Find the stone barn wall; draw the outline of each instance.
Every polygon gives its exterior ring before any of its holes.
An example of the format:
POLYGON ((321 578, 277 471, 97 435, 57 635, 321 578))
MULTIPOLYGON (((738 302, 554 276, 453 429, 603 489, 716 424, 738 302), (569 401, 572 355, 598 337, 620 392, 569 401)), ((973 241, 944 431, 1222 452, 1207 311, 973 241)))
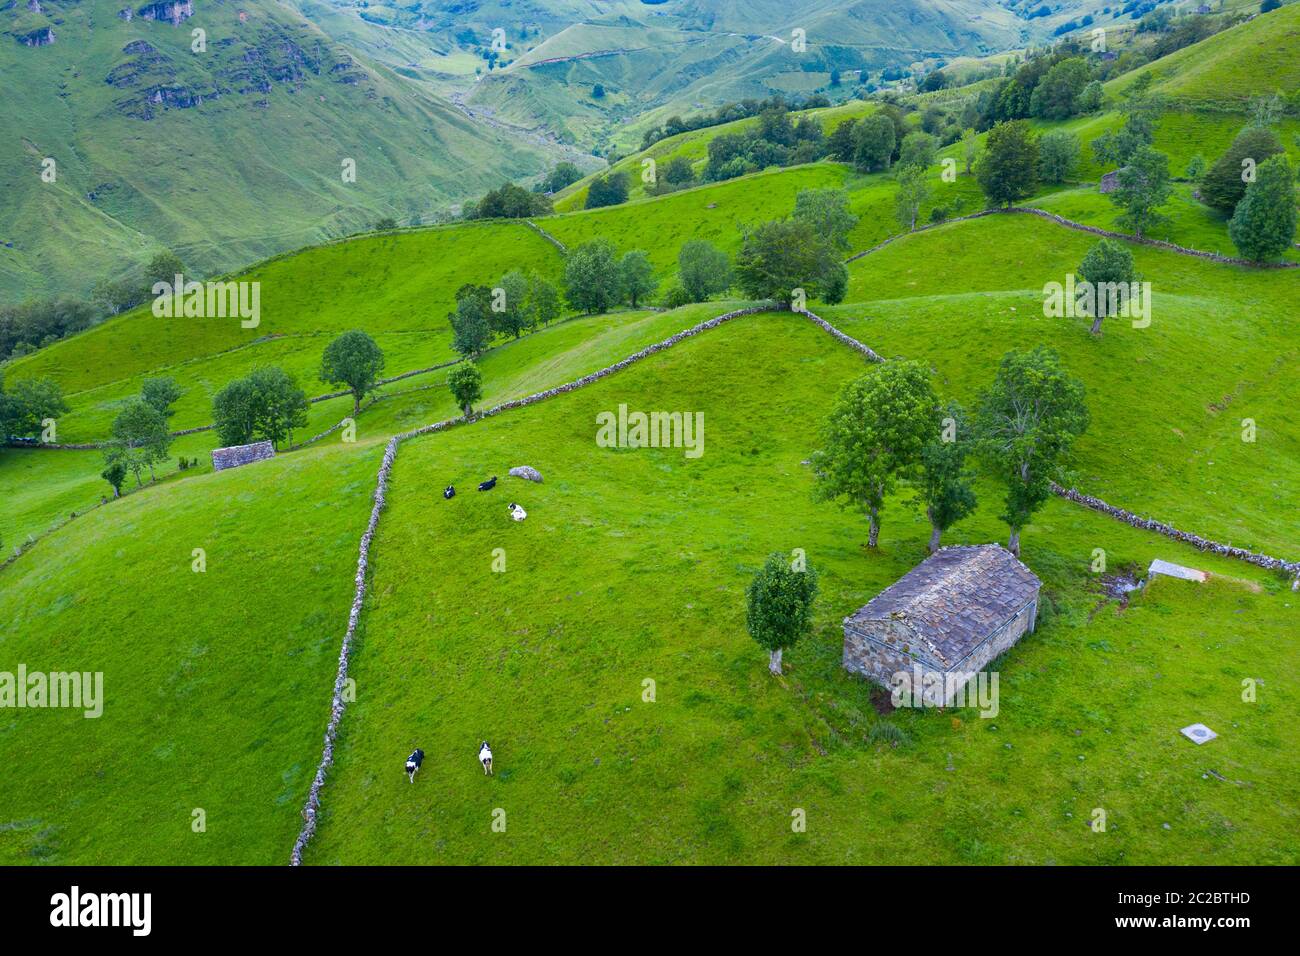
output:
MULTIPOLYGON (((892 691, 894 675, 900 672, 912 673, 918 665, 922 672, 957 673, 973 674, 981 670, 1015 644, 1025 634, 1033 631, 1036 618, 1038 599, 1032 601, 980 643, 967 658, 944 667, 916 638, 913 632, 900 621, 870 621, 844 625, 843 665, 846 670, 864 676, 892 691)), ((956 684, 951 689, 954 696, 963 684, 956 684)), ((951 696, 943 704, 951 703, 951 696)))
POLYGON ((248 464, 254 462, 275 457, 274 445, 269 440, 245 445, 214 449, 212 453, 212 458, 214 470, 219 471, 248 464))

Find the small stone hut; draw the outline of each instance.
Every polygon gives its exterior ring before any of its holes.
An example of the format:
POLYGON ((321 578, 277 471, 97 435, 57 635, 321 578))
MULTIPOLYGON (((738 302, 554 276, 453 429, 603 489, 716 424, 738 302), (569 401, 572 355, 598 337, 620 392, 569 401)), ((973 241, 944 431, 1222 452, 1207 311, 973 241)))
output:
POLYGON ((843 667, 891 688, 898 673, 935 675, 937 687, 946 688, 945 698, 930 703, 949 704, 966 682, 1035 627, 1041 582, 1024 564, 998 544, 971 546, 950 546, 938 550, 844 621, 843 667))
POLYGON ((275 457, 274 447, 272 441, 263 441, 250 444, 215 449, 211 452, 214 470, 219 471, 275 457))

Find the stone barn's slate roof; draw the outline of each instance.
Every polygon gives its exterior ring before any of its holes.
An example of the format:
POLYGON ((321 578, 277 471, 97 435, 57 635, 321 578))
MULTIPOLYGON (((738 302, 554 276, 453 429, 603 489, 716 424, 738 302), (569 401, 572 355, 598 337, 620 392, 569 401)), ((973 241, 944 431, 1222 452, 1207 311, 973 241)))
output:
POLYGON ((274 445, 269 440, 250 444, 214 449, 212 455, 214 470, 218 471, 275 457, 274 445))
POLYGON ((1042 583, 1031 571, 999 544, 971 546, 948 546, 930 556, 848 618, 845 625, 893 619, 903 621, 945 667, 958 662, 1035 598, 1042 583))

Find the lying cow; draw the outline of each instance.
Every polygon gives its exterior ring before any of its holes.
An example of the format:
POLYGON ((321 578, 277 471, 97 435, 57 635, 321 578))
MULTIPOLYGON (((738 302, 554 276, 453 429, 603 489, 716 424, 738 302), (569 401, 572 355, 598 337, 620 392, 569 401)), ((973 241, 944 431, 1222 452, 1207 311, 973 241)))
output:
POLYGON ((456 493, 454 485, 448 485, 446 489, 444 489, 443 495, 444 499, 450 499, 454 497, 456 493))
POLYGON ((497 476, 493 476, 490 480, 483 481, 478 486, 478 491, 485 491, 493 489, 497 482, 497 476))
POLYGON ((511 503, 508 507, 512 519, 516 521, 523 521, 526 517, 526 512, 521 506, 515 503, 511 503))

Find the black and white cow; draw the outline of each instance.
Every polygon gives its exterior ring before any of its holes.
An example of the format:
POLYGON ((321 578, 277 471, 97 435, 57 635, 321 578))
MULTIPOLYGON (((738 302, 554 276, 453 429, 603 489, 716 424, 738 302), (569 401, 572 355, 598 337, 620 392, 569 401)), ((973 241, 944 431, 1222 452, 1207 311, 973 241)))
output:
POLYGON ((478 759, 484 769, 485 775, 491 775, 492 771, 493 755, 488 742, 484 740, 478 753, 478 759))
POLYGON ((454 485, 448 485, 444 490, 443 495, 444 499, 449 499, 453 498, 456 494, 455 490, 454 485))
POLYGON ((405 765, 405 770, 411 783, 413 783, 414 776, 419 769, 424 758, 424 753, 422 749, 416 748, 407 759, 405 765))
POLYGON ((492 489, 496 486, 497 480, 497 476, 493 476, 491 479, 481 482, 478 486, 478 491, 487 491, 492 489))

